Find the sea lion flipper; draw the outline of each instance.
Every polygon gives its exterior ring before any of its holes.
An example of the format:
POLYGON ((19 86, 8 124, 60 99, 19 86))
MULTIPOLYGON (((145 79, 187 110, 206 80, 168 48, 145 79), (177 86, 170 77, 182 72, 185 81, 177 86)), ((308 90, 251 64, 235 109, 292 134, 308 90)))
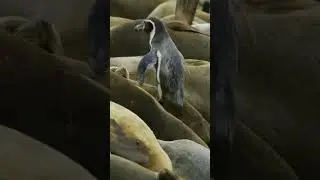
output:
POLYGON ((177 0, 176 4, 175 17, 178 20, 186 24, 187 24, 191 25, 193 21, 196 11, 199 1, 200 0, 177 0))
POLYGON ((144 81, 145 76, 145 72, 148 67, 155 65, 157 61, 157 57, 155 52, 153 51, 148 52, 144 57, 143 57, 139 63, 137 70, 137 80, 138 80, 140 85, 142 85, 144 81))

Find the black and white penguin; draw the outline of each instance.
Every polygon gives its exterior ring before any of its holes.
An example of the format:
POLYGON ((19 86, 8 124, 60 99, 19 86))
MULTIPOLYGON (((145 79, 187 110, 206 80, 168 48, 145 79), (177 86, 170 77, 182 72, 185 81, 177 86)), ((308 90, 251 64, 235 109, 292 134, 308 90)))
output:
POLYGON ((140 24, 136 25, 134 29, 137 31, 143 31, 150 35, 149 43, 150 47, 150 51, 143 57, 138 66, 138 81, 142 84, 144 80, 144 76, 146 69, 150 67, 154 67, 156 71, 156 77, 158 85, 158 89, 159 99, 160 103, 168 102, 182 109, 183 105, 184 97, 184 57, 178 49, 168 33, 166 29, 164 24, 158 19, 154 17, 149 17, 141 22, 140 24))

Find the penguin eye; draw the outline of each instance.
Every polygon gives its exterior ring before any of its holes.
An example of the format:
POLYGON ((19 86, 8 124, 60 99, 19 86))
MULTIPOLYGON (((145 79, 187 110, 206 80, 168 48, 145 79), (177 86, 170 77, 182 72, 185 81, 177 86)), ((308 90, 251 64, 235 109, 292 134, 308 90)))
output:
POLYGON ((152 23, 149 22, 145 22, 145 29, 144 29, 146 33, 151 33, 152 29, 153 31, 153 27, 152 23))

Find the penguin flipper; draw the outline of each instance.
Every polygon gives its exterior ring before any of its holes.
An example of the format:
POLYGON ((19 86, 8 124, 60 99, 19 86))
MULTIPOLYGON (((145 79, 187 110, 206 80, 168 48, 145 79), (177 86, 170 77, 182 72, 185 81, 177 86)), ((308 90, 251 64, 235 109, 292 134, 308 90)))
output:
POLYGON ((143 57, 140 61, 137 70, 137 80, 141 86, 143 84, 145 76, 145 72, 147 69, 148 68, 155 65, 157 63, 157 59, 156 52, 152 51, 150 51, 144 56, 143 57))

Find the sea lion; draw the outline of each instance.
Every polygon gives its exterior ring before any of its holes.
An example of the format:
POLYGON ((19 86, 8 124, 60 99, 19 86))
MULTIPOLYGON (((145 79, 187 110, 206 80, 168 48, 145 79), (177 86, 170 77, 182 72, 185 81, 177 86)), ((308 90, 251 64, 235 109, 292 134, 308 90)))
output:
POLYGON ((18 16, 4 16, 6 17, 1 17, 0 20, 0 28, 4 29, 12 33, 13 33, 16 28, 25 23, 30 22, 30 20, 29 19, 18 16))
POLYGON ((130 76, 128 70, 125 68, 124 67, 110 66, 110 69, 111 71, 116 73, 125 78, 129 79, 130 76))
POLYGON ((170 160, 167 154, 162 149, 157 141, 155 136, 150 128, 146 125, 144 121, 135 114, 129 110, 111 101, 110 102, 110 152, 121 156, 134 161, 143 166, 153 171, 159 172, 164 169, 172 170, 172 165, 170 160), (130 152, 132 148, 137 149, 142 153, 135 153, 142 156, 141 160, 132 152, 130 152), (132 139, 131 144, 130 140, 132 139))
POLYGON ((110 3, 110 16, 123 17, 123 18, 134 19, 142 19, 147 17, 150 12, 160 4, 168 0, 148 0, 144 1, 130 0, 111 0, 110 3))
POLYGON ((87 17, 89 13, 90 8, 92 4, 93 0, 59 0, 55 1, 47 0, 10 0, 2 3, 0 9, 0 17, 5 16, 20 16, 32 20, 43 20, 47 22, 51 23, 55 25, 59 33, 64 31, 73 29, 78 28, 87 28, 87 17), (78 6, 75 10, 74 5, 78 6))
MULTIPOLYGON (((139 56, 148 52, 148 42, 149 36, 143 33, 138 33, 134 32, 133 28, 143 20, 134 20, 136 21, 126 23, 113 28, 110 32, 110 57, 136 56, 139 56)), ((168 29, 168 33, 182 54, 186 59, 200 59, 210 61, 210 37, 203 35, 199 33, 190 32, 176 31, 168 29)))
POLYGON ((158 140, 160 144, 163 149, 168 155, 172 162, 174 170, 178 176, 182 177, 186 180, 210 180, 210 150, 192 141, 184 139, 179 140, 171 141, 166 141, 158 140))
MULTIPOLYGON (((162 21, 166 23, 169 23, 173 21, 175 17, 175 16, 174 14, 170 14, 172 15, 165 16, 161 18, 162 21)), ((200 24, 207 23, 207 22, 198 17, 195 17, 192 23, 193 25, 198 24, 200 24)))
MULTIPOLYGON (((186 102, 185 100, 184 105, 182 112, 183 115, 179 118, 182 122, 192 129, 202 140, 208 144, 210 143, 210 126, 209 122, 205 120, 201 114, 187 101, 186 102)), ((155 98, 158 96, 156 87, 148 84, 143 84, 145 85, 141 86, 142 88, 155 98)), ((130 83, 135 85, 138 86, 139 84, 138 82, 131 80, 129 80, 130 83)), ((175 113, 171 113, 172 109, 166 109, 169 113, 173 114, 175 113)))
POLYGON ((35 44, 49 53, 53 53, 59 55, 63 55, 64 53, 63 46, 61 40, 60 35, 54 25, 43 20, 36 20, 38 21, 33 21, 27 22, 21 25, 14 30, 14 34, 21 37, 31 43, 35 44))
POLYGON ((318 25, 320 22, 320 8, 319 5, 312 7, 286 14, 248 14, 246 18, 251 27, 254 37, 254 43, 249 39, 247 25, 243 24, 239 19, 238 29, 240 40, 240 48, 239 52, 241 60, 239 72, 235 85, 236 93, 236 109, 243 118, 243 122, 268 143, 292 166, 294 170, 301 179, 311 179, 314 177, 320 177, 320 172, 314 169, 307 168, 309 167, 318 166, 320 158, 320 145, 318 139, 312 138, 320 136, 320 132, 318 131, 320 115, 319 109, 320 75, 319 63, 320 55, 318 48, 320 41, 319 33, 320 29, 318 25))
POLYGON ((250 13, 259 13, 278 14, 285 14, 301 10, 308 8, 310 8, 317 5, 317 2, 314 0, 277 0, 279 1, 267 0, 262 1, 260 0, 246 0, 245 2, 246 4, 245 9, 250 13))
MULTIPOLYGON (((185 73, 186 77, 185 82, 185 99, 196 109, 197 109, 208 122, 210 122, 210 67, 210 63, 206 61, 186 59, 185 61, 185 65, 187 68, 185 73)), ((124 67, 129 73, 130 79, 135 80, 137 79, 136 69, 142 56, 138 56, 136 57, 116 57, 110 58, 110 65, 115 66, 124 67)), ((155 70, 151 68, 151 69, 147 70, 145 76, 145 83, 156 86, 155 70)))
MULTIPOLYGON (((162 19, 168 16, 172 15, 173 16, 169 18, 174 20, 175 16, 176 4, 176 0, 169 0, 167 1, 162 3, 157 6, 147 17, 147 18, 152 17, 156 17, 162 19)), ((210 14, 204 12, 198 8, 197 8, 194 19, 195 18, 197 18, 202 20, 208 23, 210 22, 210 14)), ((168 17, 167 19, 169 19, 168 17)))
POLYGON ((96 180, 88 171, 74 162, 66 156, 61 153, 34 139, 28 136, 13 129, 8 128, 0 125, 0 170, 0 179, 19 179, 45 179, 52 180, 56 179, 67 180, 73 179, 86 180, 96 180))
MULTIPOLYGON (((292 168, 285 159, 278 154, 272 147, 254 133, 252 130, 242 123, 244 117, 237 117, 239 118, 236 122, 235 129, 234 148, 231 154, 230 154, 232 162, 232 166, 228 166, 228 172, 224 176, 219 176, 219 174, 213 173, 213 175, 217 180, 219 177, 222 179, 234 180, 243 179, 259 179, 268 180, 272 179, 277 180, 296 180, 300 179, 292 168)), ((212 162, 212 155, 210 158, 212 162)))
POLYGON ((170 171, 166 170, 164 170, 158 173, 145 168, 133 162, 116 155, 112 154, 110 154, 110 180, 182 180, 170 171))
POLYGON ((119 17, 110 16, 110 29, 116 26, 124 24, 124 23, 133 21, 133 20, 125 18, 119 17))
POLYGON ((204 23, 200 24, 192 24, 194 25, 190 26, 194 28, 203 34, 205 34, 209 36, 210 36, 210 23, 204 23))
POLYGON ((106 88, 85 77, 79 73, 78 69, 74 70, 70 62, 66 63, 53 54, 49 54, 32 44, 28 43, 17 36, 10 35, 7 31, 0 30, 0 58, 1 62, 0 67, 1 94, 0 113, 3 117, 11 117, 10 119, 4 118, 0 118, 0 124, 13 128, 50 146, 65 154, 85 168, 93 175, 99 179, 106 179, 107 175, 105 172, 106 153, 109 149, 105 142, 105 137, 108 131, 108 126, 105 115, 106 113, 106 100, 109 96, 106 88), (88 138, 89 134, 96 138, 88 138), (33 124, 37 126, 29 126, 33 124))
POLYGON ((202 145, 207 147, 206 143, 188 127, 182 122, 178 119, 163 109, 163 107, 159 104, 155 98, 141 88, 137 86, 133 85, 126 79, 110 71, 110 85, 111 101, 115 102, 127 108, 139 116, 152 130, 157 138, 165 140, 185 139, 189 139, 194 141, 202 145))
MULTIPOLYGON (((210 125, 196 109, 188 102, 184 102, 183 113, 182 111, 183 116, 179 119, 185 124, 189 127, 204 141, 208 144, 210 141, 210 125)), ((129 77, 126 77, 129 73, 127 69, 123 67, 119 67, 114 66, 110 67, 111 71, 116 73, 123 77, 128 79, 129 77)), ((145 85, 141 86, 142 88, 155 98, 157 98, 158 95, 156 87, 148 84, 143 84, 145 85)), ((138 86, 139 84, 137 81, 131 80, 129 78, 130 83, 138 86)), ((170 108, 169 110, 165 109, 169 112, 170 112, 170 108)), ((175 113, 170 113, 173 114, 175 113)))

